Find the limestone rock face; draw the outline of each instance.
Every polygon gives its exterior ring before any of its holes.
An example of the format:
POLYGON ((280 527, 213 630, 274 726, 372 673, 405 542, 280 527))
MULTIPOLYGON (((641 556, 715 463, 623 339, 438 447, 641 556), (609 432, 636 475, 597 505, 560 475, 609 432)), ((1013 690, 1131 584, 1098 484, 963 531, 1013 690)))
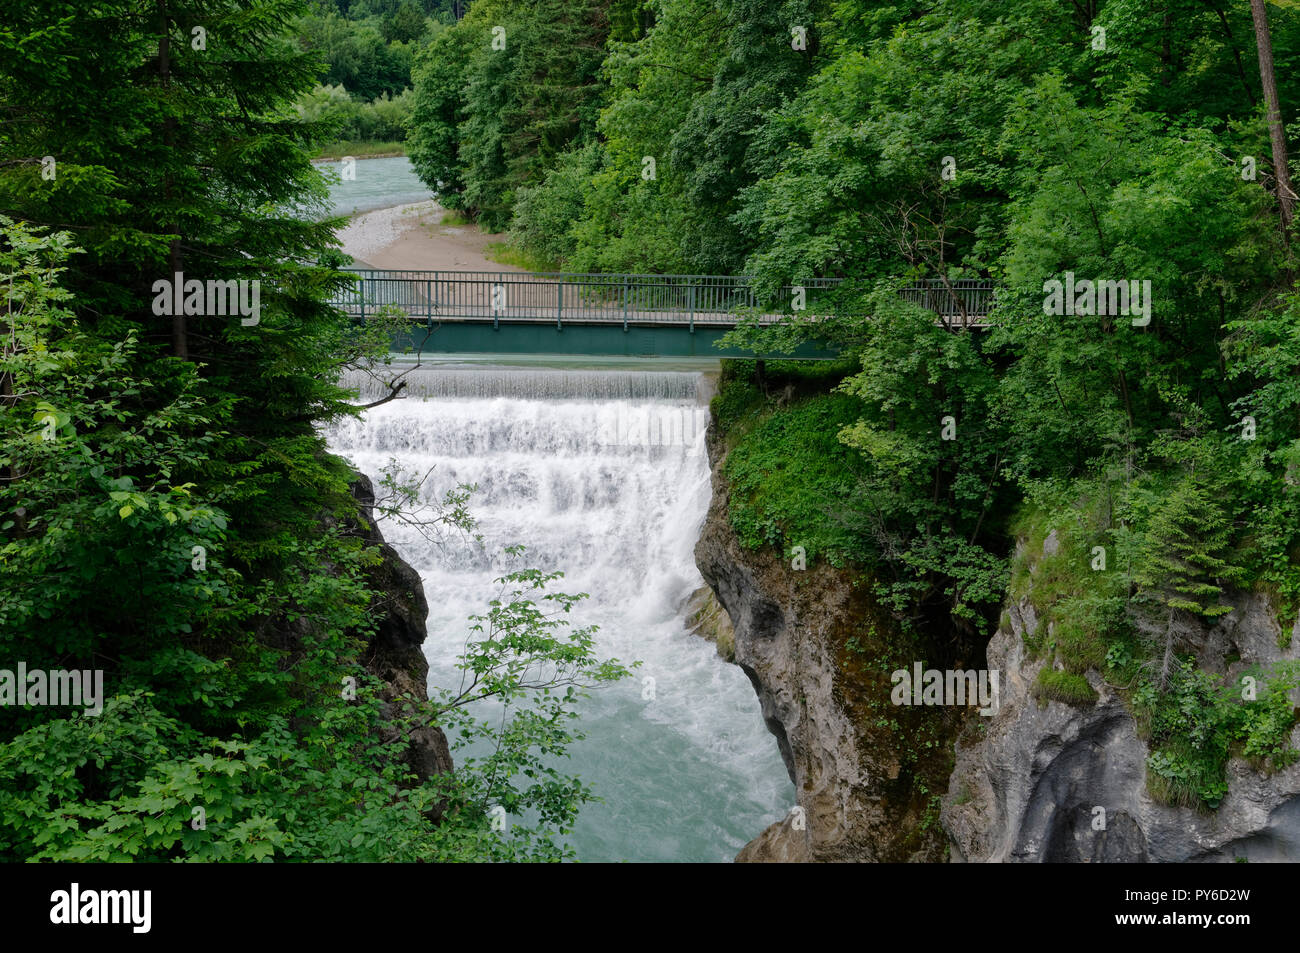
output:
MULTIPOLYGON (((1300 763, 1268 777, 1254 771, 1243 760, 1233 758, 1228 767, 1229 794, 1213 813, 1158 804, 1146 791, 1146 760, 1150 753, 1124 703, 1094 671, 1086 677, 1100 696, 1092 707, 1075 707, 1051 700, 1042 706, 1030 693, 1044 661, 1028 661, 1021 635, 1034 635, 1038 622, 1028 598, 1008 607, 1009 627, 998 631, 988 647, 988 666, 1002 671, 1001 709, 980 729, 969 730, 957 747, 957 759, 941 814, 955 861, 1089 862, 1300 861, 1300 763), (1105 830, 1094 829, 1099 809, 1104 810, 1105 830)), ((1297 638, 1286 650, 1278 649, 1278 627, 1268 601, 1255 593, 1239 597, 1236 610, 1200 634, 1195 649, 1205 668, 1234 676, 1250 665, 1297 657, 1297 638)), ((1292 744, 1300 743, 1300 725, 1292 733, 1292 744)))
POLYGON ((734 627, 726 611, 709 588, 705 586, 694 591, 688 599, 685 609, 687 629, 691 632, 715 643, 718 655, 729 662, 735 662, 735 638, 734 627))
MULTIPOLYGON (((412 699, 426 699, 428 665, 421 649, 426 633, 428 606, 420 576, 383 538, 373 516, 374 492, 370 478, 358 473, 350 488, 360 507, 360 519, 355 528, 369 543, 380 548, 381 562, 370 572, 370 582, 380 592, 383 611, 370 644, 366 664, 367 670, 385 683, 382 695, 386 716, 394 716, 405 709, 412 699)), ((424 725, 405 732, 408 742, 403 760, 418 777, 425 779, 452 771, 453 763, 447 740, 440 728, 424 725)), ((396 739, 399 728, 386 728, 384 742, 396 739)))
POLYGON ((745 846, 736 857, 736 862, 759 863, 807 863, 815 860, 806 828, 801 830, 796 827, 792 817, 788 816, 782 821, 772 824, 756 838, 745 846))
POLYGON ((427 678, 428 666, 421 649, 426 633, 428 606, 419 574, 384 540, 373 516, 374 492, 370 478, 358 473, 350 488, 360 506, 362 519, 356 529, 367 542, 379 548, 383 561, 371 571, 370 581, 384 595, 383 608, 371 646, 370 664, 373 669, 397 669, 408 673, 422 685, 427 678))
POLYGON ((905 780, 900 782, 893 737, 873 736, 864 697, 888 698, 888 679, 875 671, 864 674, 843 656, 843 644, 868 611, 864 587, 854 588, 852 575, 819 562, 795 572, 772 552, 746 551, 735 536, 727 512, 728 490, 721 469, 725 457, 711 431, 710 454, 713 465, 713 500, 695 551, 696 564, 734 629, 734 659, 755 686, 763 717, 777 743, 793 783, 802 817, 796 825, 794 812, 767 829, 741 851, 736 861, 789 862, 939 860, 946 849, 937 824, 923 834, 920 808, 905 780))
MULTIPOLYGON (((784 565, 775 553, 744 550, 730 525, 722 445, 710 431, 714 499, 695 550, 696 564, 734 629, 735 661, 751 680, 789 772, 803 816, 796 825, 793 812, 746 845, 736 861, 761 862, 853 861, 1074 862, 1300 861, 1300 763, 1268 776, 1236 758, 1228 766, 1229 793, 1214 813, 1160 804, 1145 790, 1148 750, 1122 698, 1094 671, 1086 676, 1099 698, 1087 708, 1037 700, 1032 691, 1044 661, 1028 659, 1021 636, 1036 634, 1041 621, 1028 598, 1007 604, 1004 623, 976 664, 1000 671, 999 709, 992 718, 938 709, 883 708, 889 681, 871 665, 899 646, 884 637, 860 657, 846 651, 846 642, 865 639, 858 621, 876 611, 860 578, 818 563, 799 573, 784 565), (903 758, 911 732, 923 723, 912 717, 943 720, 936 737, 944 750, 942 767, 903 758), (929 825, 919 771, 931 790, 947 787, 937 824, 929 825), (892 734, 879 726, 883 720, 902 723, 892 734)), ((1251 667, 1300 657, 1300 622, 1283 650, 1273 609, 1262 594, 1238 594, 1234 611, 1189 637, 1203 668, 1235 678, 1251 667)), ((707 596, 698 593, 688 609, 698 624, 717 627, 707 596)), ((1053 534, 1043 544, 1048 555, 1061 545, 1053 534)), ((1291 740, 1300 747, 1300 725, 1291 740)))

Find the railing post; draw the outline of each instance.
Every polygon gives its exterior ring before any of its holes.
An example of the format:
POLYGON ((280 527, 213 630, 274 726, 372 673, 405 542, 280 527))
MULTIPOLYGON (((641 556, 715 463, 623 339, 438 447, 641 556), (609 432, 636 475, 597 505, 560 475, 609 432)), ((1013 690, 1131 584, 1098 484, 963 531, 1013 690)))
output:
POLYGON ((696 286, 693 281, 689 286, 690 326, 689 324, 690 333, 694 334, 694 319, 696 299, 695 298, 696 286))
POLYGON ((563 283, 562 279, 557 279, 557 330, 562 330, 563 291, 563 283))
POLYGON ((363 323, 365 318, 365 296, 367 279, 363 278, 360 283, 359 289, 360 311, 360 317, 363 323))
POLYGON ((623 329, 625 333, 628 331, 628 318, 627 313, 628 309, 629 289, 629 280, 626 274, 623 277, 623 329))

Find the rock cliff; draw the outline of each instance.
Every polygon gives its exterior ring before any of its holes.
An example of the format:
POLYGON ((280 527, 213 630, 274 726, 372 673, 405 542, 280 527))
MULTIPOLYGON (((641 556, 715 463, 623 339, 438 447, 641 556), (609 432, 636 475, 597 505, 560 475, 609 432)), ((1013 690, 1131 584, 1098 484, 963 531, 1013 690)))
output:
MULTIPOLYGON (((1030 598, 1013 599, 983 659, 944 659, 942 646, 902 640, 870 598, 870 579, 817 562, 801 573, 786 565, 774 551, 744 550, 730 525, 723 441, 710 429, 713 501, 695 551, 696 563, 731 626, 702 594, 692 600, 691 613, 705 637, 732 629, 734 660, 749 677, 796 788, 798 805, 739 852, 738 861, 783 862, 835 861, 1078 862, 1300 860, 1300 763, 1268 775, 1235 757, 1228 766, 1228 794, 1214 812, 1160 804, 1146 789, 1146 759, 1150 753, 1125 702, 1094 670, 1086 678, 1099 697, 1091 706, 1039 700, 1033 691, 1043 660, 1030 660, 1021 636, 1033 637, 1040 623, 1030 598), (959 668, 984 666, 1001 672, 1000 707, 991 719, 955 707, 901 708, 889 704, 889 672, 915 658, 959 668)), ((1273 608, 1262 594, 1237 594, 1234 611, 1193 637, 1191 646, 1204 668, 1235 678, 1248 668, 1300 657, 1300 622, 1288 642, 1281 635, 1273 608)), ((1290 739, 1300 747, 1300 725, 1290 739)))
MULTIPOLYGON (((1031 692, 1044 660, 1029 661, 1021 638, 1034 635, 1040 622, 1027 596, 1011 605, 988 649, 988 664, 1002 672, 1001 708, 982 730, 968 731, 957 747, 957 760, 942 811, 943 824, 953 844, 953 861, 1097 862, 1300 861, 1300 764, 1267 776, 1236 757, 1229 762, 1227 796, 1214 812, 1168 806, 1155 801, 1146 789, 1146 761, 1150 752, 1122 698, 1093 671, 1086 676, 1100 697, 1092 706, 1076 707, 1056 701, 1039 702, 1031 692)), ((1195 652, 1205 669, 1235 677, 1247 667, 1298 657, 1300 638, 1291 637, 1289 649, 1279 649, 1279 630, 1272 608, 1261 594, 1238 595, 1234 611, 1200 633, 1195 652)), ((1292 731, 1292 744, 1300 744, 1299 725, 1292 731)))
MULTIPOLYGON (((370 584, 382 595, 377 607, 381 612, 376 631, 368 646, 366 669, 385 683, 383 694, 386 713, 396 714, 406 708, 405 700, 426 698, 428 665, 421 649, 425 637, 428 608, 420 576, 383 538, 373 516, 374 492, 370 478, 359 473, 350 488, 359 505, 359 519, 355 525, 356 530, 369 544, 379 548, 381 560, 370 572, 370 584)), ((447 740, 440 728, 425 725, 407 731, 406 763, 417 776, 424 779, 452 770, 453 764, 447 740)), ((396 739, 398 730, 395 726, 385 741, 396 739)))
MULTIPOLYGON (((887 718, 880 717, 889 700, 889 676, 871 661, 887 655, 890 628, 854 575, 818 561, 803 571, 794 570, 771 552, 743 550, 728 520, 724 448, 711 427, 709 445, 713 476, 713 500, 694 554, 698 568, 732 623, 735 661, 754 684, 767 726, 772 731, 796 788, 798 804, 739 853, 737 861, 889 861, 942 859, 945 847, 921 778, 932 779, 935 791, 947 774, 946 757, 929 748, 914 758, 900 756, 898 737, 909 734, 913 713, 891 709, 887 718)), ((948 716, 929 710, 933 724, 948 716)))

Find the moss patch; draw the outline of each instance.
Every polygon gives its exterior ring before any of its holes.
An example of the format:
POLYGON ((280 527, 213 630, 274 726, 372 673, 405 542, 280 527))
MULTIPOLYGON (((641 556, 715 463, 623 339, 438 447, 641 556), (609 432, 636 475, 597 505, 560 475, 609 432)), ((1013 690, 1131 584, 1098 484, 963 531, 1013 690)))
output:
POLYGON ((1089 706, 1095 703, 1098 695, 1083 675, 1067 671, 1061 671, 1044 668, 1039 673, 1033 692, 1035 697, 1041 700, 1053 700, 1076 706, 1089 706))
POLYGON ((848 364, 767 363, 761 385, 757 380, 755 362, 738 361, 725 364, 711 408, 719 432, 724 435, 727 456, 724 471, 730 487, 730 520, 742 544, 750 549, 777 548, 788 562, 798 554, 793 547, 801 547, 808 564, 819 556, 841 567, 859 555, 852 500, 864 465, 859 453, 840 442, 839 431, 859 418, 863 406, 857 397, 828 391, 852 369, 848 364))

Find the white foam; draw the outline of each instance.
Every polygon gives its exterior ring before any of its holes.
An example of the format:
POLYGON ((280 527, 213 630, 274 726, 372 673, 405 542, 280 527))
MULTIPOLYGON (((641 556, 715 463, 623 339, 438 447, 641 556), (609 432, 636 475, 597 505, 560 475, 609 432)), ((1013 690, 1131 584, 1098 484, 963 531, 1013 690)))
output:
MULTIPOLYGON (((682 373, 654 382, 646 372, 588 372, 590 395, 572 396, 584 386, 571 376, 559 389, 568 399, 495 396, 397 400, 368 411, 363 421, 341 423, 329 433, 332 447, 374 478, 393 457, 411 472, 433 471, 424 492, 432 500, 462 482, 480 485, 470 502, 486 546, 438 548, 405 526, 384 524, 385 536, 422 575, 431 610, 426 648, 432 684, 453 685, 460 680, 454 664, 469 634, 467 615, 482 614, 499 589, 493 582, 508 566, 501 549, 515 543, 527 545, 526 565, 567 573, 556 590, 591 594, 573 613, 574 625, 599 625, 598 649, 601 655, 645 662, 632 680, 603 688, 581 707, 589 739, 575 745, 563 767, 595 785, 607 803, 586 806, 572 839, 580 859, 726 860, 793 804, 793 791, 774 740, 763 725, 753 688, 741 670, 718 659, 713 645, 685 631, 681 608, 691 592, 703 584, 692 554, 711 494, 702 426, 672 429, 684 419, 703 420, 700 398, 684 400, 682 373), (626 427, 629 420, 647 421, 681 437, 651 443, 626 427), (664 396, 597 400, 597 394, 664 394, 664 396), (646 676, 654 678, 654 700, 643 699, 646 676)), ((518 391, 525 381, 516 376, 508 384, 483 385, 482 393, 518 391)), ((461 390, 479 387, 458 377, 461 390)))

